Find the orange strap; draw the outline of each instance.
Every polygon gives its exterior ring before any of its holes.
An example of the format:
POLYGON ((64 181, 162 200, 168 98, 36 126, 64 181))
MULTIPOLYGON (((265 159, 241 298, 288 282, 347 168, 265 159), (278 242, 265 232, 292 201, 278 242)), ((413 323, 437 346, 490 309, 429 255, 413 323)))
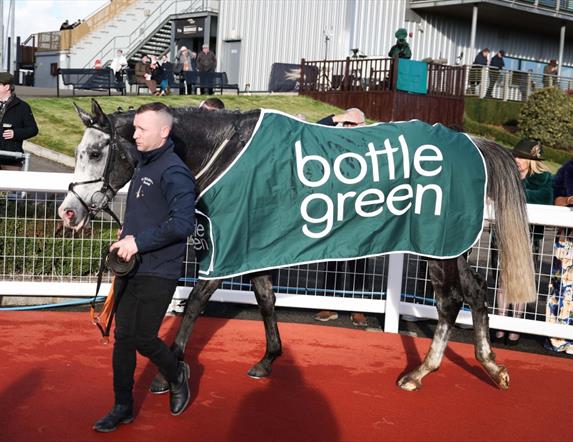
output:
POLYGON ((111 285, 110 290, 104 304, 102 311, 98 314, 96 313, 95 304, 92 303, 90 310, 90 318, 91 322, 99 328, 104 340, 108 341, 109 337, 110 323, 113 319, 113 312, 115 300, 115 293, 114 289, 115 283, 115 277, 114 275, 111 285))

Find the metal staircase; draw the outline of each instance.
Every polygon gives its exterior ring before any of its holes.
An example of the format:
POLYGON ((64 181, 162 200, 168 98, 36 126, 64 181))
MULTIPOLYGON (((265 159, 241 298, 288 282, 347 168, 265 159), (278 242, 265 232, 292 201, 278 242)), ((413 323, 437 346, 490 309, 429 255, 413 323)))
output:
POLYGON ((153 55, 159 57, 168 52, 170 48, 172 26, 172 22, 169 18, 154 32, 152 32, 150 37, 145 40, 140 47, 136 49, 133 53, 128 54, 128 62, 130 65, 134 64, 141 59, 144 54, 153 55))
POLYGON ((126 9, 122 15, 102 29, 95 32, 86 39, 78 44, 78 49, 86 50, 88 45, 101 48, 91 52, 89 58, 83 57, 81 64, 74 63, 77 67, 90 68, 94 65, 96 59, 106 62, 114 57, 117 49, 122 49, 131 65, 139 60, 143 54, 159 56, 169 51, 171 35, 171 19, 199 12, 218 12, 219 6, 219 0, 145 0, 144 4, 153 4, 154 9, 147 8, 144 19, 137 22, 136 28, 130 31, 130 35, 118 35, 121 30, 126 27, 126 22, 133 22, 134 16, 140 13, 141 5, 126 9))

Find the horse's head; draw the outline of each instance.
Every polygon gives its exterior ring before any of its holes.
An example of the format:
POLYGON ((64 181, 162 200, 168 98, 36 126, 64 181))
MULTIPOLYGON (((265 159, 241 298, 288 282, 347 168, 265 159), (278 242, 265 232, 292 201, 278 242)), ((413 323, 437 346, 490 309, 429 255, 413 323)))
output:
POLYGON ((109 204, 119 189, 125 185, 132 176, 136 162, 136 150, 131 138, 133 131, 131 121, 126 118, 126 123, 120 127, 117 116, 107 116, 96 101, 92 99, 92 115, 74 104, 81 120, 86 127, 81 142, 76 148, 75 158, 76 162, 73 180, 70 184, 68 193, 58 210, 58 215, 64 220, 64 225, 77 231, 81 230, 91 218, 101 211, 110 212, 109 204))

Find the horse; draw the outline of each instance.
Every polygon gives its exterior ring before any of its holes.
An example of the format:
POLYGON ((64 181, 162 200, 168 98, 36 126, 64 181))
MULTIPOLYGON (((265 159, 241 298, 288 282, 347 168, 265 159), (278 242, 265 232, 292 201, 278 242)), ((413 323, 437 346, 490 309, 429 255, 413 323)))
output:
MULTIPOLYGON (((130 180, 137 162, 137 153, 133 138, 134 110, 105 114, 96 100, 92 100, 91 114, 73 104, 86 129, 75 153, 76 164, 73 181, 65 198, 57 210, 65 226, 77 231, 88 224, 90 219, 102 211, 109 211, 109 205, 118 190, 130 180)), ((475 356, 495 384, 502 389, 508 389, 510 380, 507 368, 496 363, 496 357, 491 348, 486 298, 487 283, 482 276, 470 267, 464 254, 456 258, 440 259, 428 259, 429 274, 436 298, 438 321, 429 351, 421 364, 398 379, 397 384, 402 389, 412 391, 421 389, 423 377, 439 368, 456 318, 464 302, 471 308, 475 339, 475 356)), ((493 205, 496 221, 495 225, 502 264, 501 275, 503 286, 511 302, 531 302, 536 296, 533 275, 533 263, 524 193, 515 161, 509 152, 494 142, 470 136, 484 158, 487 171, 487 196, 493 205)), ((210 111, 189 107, 173 108, 174 122, 171 134, 176 152, 188 166, 196 178, 198 194, 217 178, 233 162, 253 133, 261 111, 210 111)), ((272 363, 283 353, 275 311, 275 296, 270 272, 259 272, 250 275, 255 295, 263 318, 266 340, 266 350, 263 358, 249 369, 248 375, 256 379, 271 375, 272 363)), ((199 280, 192 290, 185 307, 181 324, 171 349, 182 359, 196 319, 222 281, 215 280, 199 280)), ((167 383, 159 373, 153 381, 150 388, 153 392, 167 391, 167 383)))

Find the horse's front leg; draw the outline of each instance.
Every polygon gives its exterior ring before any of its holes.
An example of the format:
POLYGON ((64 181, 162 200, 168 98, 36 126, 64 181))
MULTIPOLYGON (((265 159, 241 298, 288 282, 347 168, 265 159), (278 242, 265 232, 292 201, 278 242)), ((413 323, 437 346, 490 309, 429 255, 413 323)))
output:
POLYGON ((255 378, 267 377, 271 374, 272 364, 275 359, 282 354, 282 346, 278 329, 275 308, 276 297, 272 287, 272 281, 270 275, 266 274, 254 274, 251 280, 264 324, 266 341, 266 352, 262 359, 248 371, 248 375, 255 378))
POLYGON ((429 272, 437 302, 438 322, 430 348, 422 364, 418 367, 405 375, 397 382, 403 390, 412 391, 419 389, 422 385, 421 381, 425 376, 439 368, 455 321, 462 304, 462 297, 458 270, 455 259, 441 261, 429 260, 429 272))
MULTIPOLYGON (((190 293, 189 298, 185 306, 183 318, 175 340, 170 349, 182 360, 187 343, 192 333, 193 327, 197 318, 204 309, 212 295, 221 283, 221 280, 199 280, 190 293)), ((150 392, 157 394, 166 393, 169 389, 169 383, 160 372, 155 377, 150 387, 150 392)))
POLYGON ((460 272, 460 278, 465 302, 469 304, 471 308, 473 321, 475 345, 475 352, 476 358, 482 365, 492 379, 501 389, 509 389, 509 374, 506 367, 497 364, 495 360, 495 353, 492 352, 489 335, 489 320, 487 312, 486 296, 487 292, 487 285, 485 280, 469 266, 466 260, 459 258, 458 265, 460 272))

